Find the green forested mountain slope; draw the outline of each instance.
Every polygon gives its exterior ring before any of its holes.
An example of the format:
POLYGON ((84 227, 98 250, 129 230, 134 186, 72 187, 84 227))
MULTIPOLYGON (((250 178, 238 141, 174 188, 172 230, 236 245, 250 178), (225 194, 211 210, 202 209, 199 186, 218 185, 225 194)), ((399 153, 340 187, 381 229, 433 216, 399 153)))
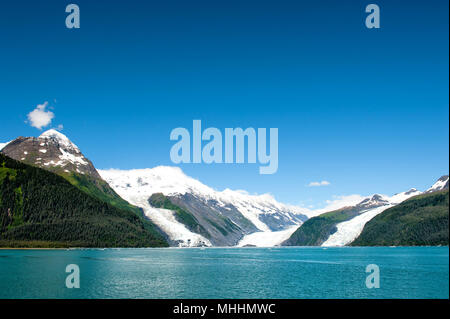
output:
POLYGON ((329 236, 336 231, 336 225, 341 222, 348 220, 357 215, 358 210, 354 208, 344 208, 338 210, 322 214, 318 216, 309 219, 300 226, 291 236, 291 237, 282 244, 284 246, 319 246, 326 241, 329 236))
POLYGON ((74 144, 63 134, 55 130, 48 130, 37 138, 31 137, 19 137, 7 144, 0 152, 11 158, 26 164, 44 169, 57 174, 67 179, 70 183, 87 193, 120 209, 126 209, 141 215, 141 210, 125 201, 103 180, 90 160, 84 156, 80 149, 74 144))
POLYGON ((445 190, 427 194, 419 195, 407 200, 396 206, 386 210, 369 221, 365 226, 361 234, 351 245, 356 246, 405 246, 428 245, 449 245, 449 191, 445 190))
POLYGON ((71 184, 65 179, 53 173, 22 163, 0 154, 0 246, 17 247, 134 247, 167 246, 166 242, 151 222, 129 210, 118 208, 86 193, 71 184))
POLYGON ((91 176, 74 173, 67 173, 63 172, 57 174, 63 177, 67 180, 73 185, 90 195, 110 204, 120 209, 128 210, 136 214, 141 215, 143 211, 139 208, 130 204, 119 196, 104 180, 94 178, 91 176))
POLYGON ((175 218, 180 222, 184 224, 188 229, 205 237, 210 238, 211 236, 206 230, 191 213, 184 209, 172 203, 169 198, 165 196, 161 193, 156 193, 151 196, 148 201, 154 207, 167 209, 173 211, 175 214, 175 218))
POLYGON ((293 233, 289 239, 285 241, 282 245, 287 246, 319 246, 325 242, 329 237, 331 235, 337 231, 337 224, 347 221, 368 210, 387 205, 388 203, 386 199, 381 195, 375 194, 374 196, 368 197, 356 205, 354 206, 346 207, 310 218, 305 222, 293 233))

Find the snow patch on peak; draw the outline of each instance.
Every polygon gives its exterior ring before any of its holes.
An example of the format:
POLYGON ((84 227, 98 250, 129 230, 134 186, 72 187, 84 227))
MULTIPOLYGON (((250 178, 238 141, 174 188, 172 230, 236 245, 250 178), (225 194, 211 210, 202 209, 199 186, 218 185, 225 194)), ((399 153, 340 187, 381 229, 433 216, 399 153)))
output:
POLYGON ((370 208, 378 206, 385 205, 389 204, 389 197, 385 195, 378 194, 374 194, 374 195, 368 197, 356 205, 356 207, 365 208, 370 208))
POLYGON ((443 190, 442 189, 448 188, 449 182, 449 176, 447 175, 443 175, 445 176, 440 177, 436 183, 431 186, 426 192, 427 193, 443 190))
POLYGON ((38 138, 43 139, 50 139, 57 142, 57 143, 61 145, 69 148, 73 148, 78 150, 78 147, 68 139, 65 135, 54 129, 50 129, 41 134, 38 138))
POLYGON ((168 166, 159 166, 154 168, 123 170, 114 169, 104 170, 99 170, 100 175, 115 189, 121 192, 147 195, 148 197, 155 193, 161 193, 167 196, 178 195, 183 195, 187 193, 191 193, 207 195, 212 195, 215 191, 202 183, 184 174, 180 168, 168 166))
POLYGON ((394 195, 391 197, 389 197, 389 201, 393 204, 398 204, 414 196, 422 194, 422 192, 414 188, 413 188, 409 190, 408 191, 399 193, 394 195))

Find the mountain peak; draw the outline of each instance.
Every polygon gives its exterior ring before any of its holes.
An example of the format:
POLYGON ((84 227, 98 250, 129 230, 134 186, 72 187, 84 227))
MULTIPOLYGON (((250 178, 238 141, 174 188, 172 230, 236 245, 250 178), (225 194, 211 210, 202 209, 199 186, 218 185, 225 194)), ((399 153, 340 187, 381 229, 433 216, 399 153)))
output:
POLYGON ((62 146, 71 147, 78 149, 78 147, 73 143, 69 140, 69 138, 60 132, 54 129, 50 129, 42 133, 38 138, 43 139, 51 139, 55 141, 62 146))
POLYGON ((449 188, 449 176, 447 175, 443 175, 425 192, 428 193, 429 193, 438 191, 449 188))
POLYGON ((12 158, 23 162, 27 164, 39 167, 53 172, 62 175, 73 173, 90 176, 98 180, 102 179, 93 165, 81 152, 79 148, 68 139, 65 135, 54 129, 43 132, 39 137, 20 137, 4 146, 1 152, 12 158))
POLYGON ((370 197, 365 198, 365 199, 356 205, 356 207, 365 209, 372 208, 389 204, 389 203, 388 199, 384 196, 379 194, 375 194, 370 197))

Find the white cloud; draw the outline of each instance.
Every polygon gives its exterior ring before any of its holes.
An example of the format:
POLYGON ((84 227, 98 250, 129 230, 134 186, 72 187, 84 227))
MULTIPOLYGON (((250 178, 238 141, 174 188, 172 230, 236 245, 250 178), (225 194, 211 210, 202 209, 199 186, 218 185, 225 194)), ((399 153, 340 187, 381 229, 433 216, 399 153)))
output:
POLYGON ((56 130, 61 131, 65 128, 64 127, 62 124, 59 124, 56 128, 56 130))
POLYGON ((334 200, 326 200, 327 205, 324 209, 330 210, 334 210, 348 206, 353 206, 359 203, 365 199, 367 197, 357 194, 351 194, 353 195, 333 196, 334 200))
POLYGON ((45 109, 48 107, 48 102, 44 102, 43 104, 39 104, 36 108, 27 115, 29 122, 31 126, 39 129, 40 130, 44 127, 49 125, 54 117, 54 113, 45 109))
POLYGON ((314 210, 310 210, 306 215, 310 218, 328 212, 340 209, 346 207, 350 206, 354 206, 362 201, 367 197, 357 194, 350 195, 346 195, 340 196, 334 195, 332 200, 325 200, 326 207, 314 210))
POLYGON ((330 185, 330 182, 326 181, 322 181, 320 182, 311 182, 307 185, 310 187, 313 187, 326 186, 330 185))

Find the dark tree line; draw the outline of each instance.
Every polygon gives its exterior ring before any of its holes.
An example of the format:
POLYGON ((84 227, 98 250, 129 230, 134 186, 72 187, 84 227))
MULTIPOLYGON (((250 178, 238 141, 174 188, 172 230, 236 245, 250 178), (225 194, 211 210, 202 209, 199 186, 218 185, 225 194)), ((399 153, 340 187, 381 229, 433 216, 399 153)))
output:
POLYGON ((156 230, 151 222, 131 211, 115 207, 80 190, 61 177, 50 172, 18 162, 0 153, 0 245, 8 245, 15 246, 14 242, 57 242, 67 246, 100 247, 136 247, 167 246, 166 241, 156 230))

